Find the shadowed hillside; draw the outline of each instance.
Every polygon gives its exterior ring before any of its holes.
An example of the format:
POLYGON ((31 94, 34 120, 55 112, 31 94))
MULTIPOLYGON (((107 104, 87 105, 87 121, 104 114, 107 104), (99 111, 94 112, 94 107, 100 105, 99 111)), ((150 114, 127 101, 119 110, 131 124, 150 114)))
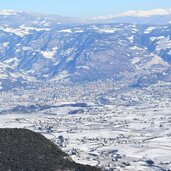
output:
POLYGON ((71 160, 67 154, 66 154, 61 150, 54 144, 49 140, 44 137, 43 135, 24 129, 0 129, 0 171, 100 171, 100 169, 94 167, 78 164, 71 160))

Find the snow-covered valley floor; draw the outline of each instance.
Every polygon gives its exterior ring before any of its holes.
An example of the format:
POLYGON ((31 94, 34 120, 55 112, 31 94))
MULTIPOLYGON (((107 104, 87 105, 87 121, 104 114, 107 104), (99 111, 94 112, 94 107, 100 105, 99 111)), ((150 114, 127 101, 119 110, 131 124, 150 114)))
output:
POLYGON ((75 161, 86 164, 96 165, 100 166, 106 170, 131 171, 150 171, 167 170, 171 169, 171 84, 167 83, 162 83, 141 89, 131 89, 119 91, 112 83, 108 86, 103 83, 101 89, 97 88, 92 91, 92 86, 86 88, 76 87, 81 91, 73 93, 76 89, 75 87, 68 90, 66 87, 66 92, 58 91, 53 88, 42 89, 40 94, 34 94, 34 91, 25 90, 5 92, 0 92, 1 105, 0 128, 9 127, 27 128, 41 133, 58 145, 72 157, 75 161), (37 105, 36 101, 32 101, 37 97, 41 104, 37 105), (47 107, 42 109, 40 106, 46 102, 47 107), (53 89, 53 98, 48 96, 53 89), (70 92, 68 98, 63 95, 70 92), (44 101, 42 99, 44 93, 44 101), (103 95, 100 91, 104 92, 103 95), (56 94, 54 99, 55 92, 56 94))

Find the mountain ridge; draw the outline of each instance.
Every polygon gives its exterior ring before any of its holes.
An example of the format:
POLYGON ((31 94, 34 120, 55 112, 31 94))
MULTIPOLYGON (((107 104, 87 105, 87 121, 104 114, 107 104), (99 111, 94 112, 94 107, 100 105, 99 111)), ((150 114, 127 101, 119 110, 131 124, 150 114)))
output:
MULTIPOLYGON (((103 16, 99 17, 99 19, 110 19, 116 17, 136 16, 137 17, 148 17, 158 15, 156 16, 169 15, 171 14, 171 8, 167 8, 169 9, 160 9, 144 10, 132 10, 117 14, 113 15, 105 16, 107 17, 103 16)), ((96 19, 96 18, 97 17, 93 18, 96 19)))
POLYGON ((169 9, 161 9, 143 10, 132 10, 117 14, 112 15, 95 17, 91 18, 94 21, 96 21, 104 23, 126 23, 143 24, 158 24, 158 25, 162 24, 162 25, 166 24, 170 24, 171 22, 171 8, 167 8, 169 9))
POLYGON ((148 25, 144 24, 117 24, 113 23, 109 24, 102 23, 96 24, 85 24, 62 23, 54 23, 54 20, 47 21, 43 18, 32 17, 28 15, 18 16, 13 20, 7 16, 5 18, 0 15, 0 43, 1 41, 0 48, 0 83, 1 89, 14 87, 17 85, 22 85, 29 84, 33 82, 44 81, 62 81, 66 82, 70 81, 74 82, 95 81, 101 79, 112 79, 113 81, 122 80, 130 80, 134 83, 137 82, 143 85, 151 82, 164 81, 170 81, 170 77, 168 76, 170 73, 171 57, 171 40, 170 36, 171 28, 169 24, 165 25, 156 25, 152 24, 148 25))
POLYGON ((128 21, 130 20, 126 21, 129 23, 133 22, 136 24, 149 24, 151 23, 156 24, 160 24, 159 22, 155 22, 155 20, 162 18, 163 19, 159 21, 165 20, 162 24, 170 24, 171 22, 171 8, 155 8, 157 9, 145 10, 131 10, 120 13, 108 15, 91 17, 87 18, 72 17, 57 15, 59 14, 48 13, 34 12, 30 11, 12 10, 0 10, 0 16, 9 17, 21 16, 21 17, 25 16, 36 17, 40 19, 40 17, 41 17, 48 21, 48 20, 53 22, 54 21, 58 21, 60 25, 61 24, 85 24, 112 23, 125 23, 127 22, 123 20, 126 18, 132 18, 132 20, 128 21))

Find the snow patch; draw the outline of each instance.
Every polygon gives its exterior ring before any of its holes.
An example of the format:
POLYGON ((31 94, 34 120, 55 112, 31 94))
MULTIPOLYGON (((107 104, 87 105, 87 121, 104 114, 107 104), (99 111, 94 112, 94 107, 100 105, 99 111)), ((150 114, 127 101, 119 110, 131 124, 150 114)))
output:
POLYGON ((72 30, 70 29, 62 29, 64 30, 60 30, 59 32, 70 33, 72 33, 72 30))
POLYGON ((3 45, 4 48, 7 48, 9 44, 9 42, 4 42, 3 45))
POLYGON ((14 68, 16 68, 18 65, 20 60, 18 58, 15 57, 8 59, 3 62, 13 67, 14 68))
POLYGON ((155 38, 159 40, 156 44, 157 44, 156 48, 156 52, 160 52, 162 50, 171 49, 171 41, 168 35, 167 37, 162 36, 160 37, 155 38))
POLYGON ((156 30, 156 27, 148 27, 145 31, 144 33, 147 34, 151 33, 155 28, 156 30))
POLYGON ((43 56, 44 57, 48 59, 53 59, 54 56, 56 52, 56 50, 51 50, 53 51, 41 51, 41 53, 43 56))
POLYGON ((102 28, 94 27, 94 30, 101 33, 114 33, 114 32, 122 30, 123 29, 117 28, 102 28))
POLYGON ((131 36, 127 39, 131 41, 129 42, 133 42, 134 38, 134 36, 131 36))
POLYGON ((87 66, 78 66, 77 69, 84 69, 89 70, 91 68, 87 66))

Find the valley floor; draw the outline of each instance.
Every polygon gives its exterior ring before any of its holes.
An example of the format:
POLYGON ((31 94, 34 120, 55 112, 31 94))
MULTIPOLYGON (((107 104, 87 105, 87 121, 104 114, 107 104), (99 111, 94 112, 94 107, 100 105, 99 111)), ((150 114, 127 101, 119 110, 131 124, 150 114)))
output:
POLYGON ((98 165, 106 170, 131 171, 150 171, 167 170, 171 169, 171 84, 167 83, 161 83, 144 88, 140 88, 118 89, 119 86, 109 81, 107 82, 96 82, 84 85, 68 86, 56 86, 42 87, 38 89, 27 90, 21 89, 0 93, 0 114, 1 112, 0 125, 1 128, 12 127, 27 128, 34 131, 39 132, 57 144, 77 162, 85 164, 98 165))

